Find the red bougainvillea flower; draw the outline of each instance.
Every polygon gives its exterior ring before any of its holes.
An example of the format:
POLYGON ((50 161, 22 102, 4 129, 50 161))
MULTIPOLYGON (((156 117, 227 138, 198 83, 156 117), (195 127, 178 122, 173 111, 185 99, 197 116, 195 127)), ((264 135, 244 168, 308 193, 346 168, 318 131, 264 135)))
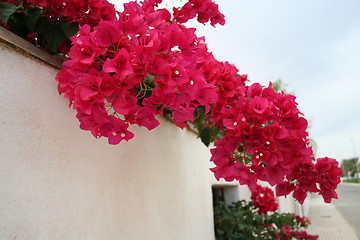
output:
POLYGON ((251 199, 253 203, 254 206, 258 208, 258 212, 261 214, 266 214, 270 212, 274 212, 278 209, 278 205, 273 192, 270 188, 257 185, 256 187, 251 189, 251 199))
POLYGON ((338 167, 338 163, 335 159, 324 157, 326 158, 321 158, 317 160, 315 167, 317 171, 316 180, 319 183, 320 193, 323 197, 325 202, 330 203, 332 198, 336 198, 337 200, 337 194, 335 190, 340 181, 339 177, 341 176, 342 172, 341 168, 338 167))
MULTIPOLYGON (((173 121, 176 125, 182 128, 186 127, 188 121, 193 121, 195 108, 202 105, 209 111, 217 96, 214 86, 208 83, 206 77, 202 71, 204 59, 210 59, 214 63, 219 64, 207 50, 202 40, 195 35, 194 30, 177 23, 169 24, 171 14, 164 9, 156 10, 151 4, 155 5, 161 1, 150 2, 144 0, 143 5, 133 2, 124 4, 124 11, 118 14, 120 19, 108 21, 101 20, 95 28, 84 24, 75 36, 71 38, 73 45, 69 52, 69 59, 63 63, 63 69, 58 73, 59 91, 69 98, 71 104, 78 112, 77 116, 81 123, 81 127, 91 131, 95 137, 108 137, 110 144, 117 144, 123 140, 129 140, 133 135, 126 130, 129 124, 137 124, 153 130, 159 123, 154 116, 163 114, 165 109, 171 113, 173 121)), ((209 6, 214 3, 208 2, 209 6)))
POLYGON ((309 234, 305 231, 295 231, 295 234, 294 232, 296 239, 312 240, 316 240, 320 237, 317 235, 311 235, 309 234))
POLYGON ((180 23, 184 23, 193 18, 197 16, 197 20, 201 23, 206 23, 210 20, 212 26, 215 26, 218 22, 221 26, 225 24, 224 15, 220 13, 218 9, 218 5, 213 3, 211 0, 190 0, 179 10, 176 8, 172 9, 174 10, 174 16, 176 21, 180 23))
POLYGON ((109 21, 116 20, 117 16, 114 5, 105 0, 24 0, 20 1, 8 0, 2 0, 2 2, 7 2, 13 4, 16 11, 21 17, 12 23, 8 22, 5 27, 0 20, 0 25, 10 30, 26 35, 24 38, 35 45, 39 46, 52 53, 59 52, 67 55, 72 44, 69 38, 79 26, 89 25, 92 28, 98 25, 100 20, 104 20, 109 21), (23 21, 25 15, 25 20, 32 23, 29 25, 23 21), (21 32, 17 29, 21 26, 21 32))

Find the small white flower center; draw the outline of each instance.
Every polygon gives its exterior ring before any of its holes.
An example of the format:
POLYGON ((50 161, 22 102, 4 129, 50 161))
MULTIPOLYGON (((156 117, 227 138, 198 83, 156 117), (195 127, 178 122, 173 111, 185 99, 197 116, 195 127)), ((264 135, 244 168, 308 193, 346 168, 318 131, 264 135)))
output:
POLYGON ((180 51, 179 46, 175 46, 171 48, 172 53, 173 52, 178 51, 180 51))

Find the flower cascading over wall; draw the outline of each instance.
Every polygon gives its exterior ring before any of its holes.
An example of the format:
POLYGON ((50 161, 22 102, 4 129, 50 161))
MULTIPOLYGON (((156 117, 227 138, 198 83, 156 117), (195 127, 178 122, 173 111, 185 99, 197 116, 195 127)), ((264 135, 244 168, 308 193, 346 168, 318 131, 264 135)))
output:
POLYGON ((106 0, 59 0, 2 0, 0 3, 0 25, 22 37, 37 46, 53 54, 62 53, 66 54, 69 50, 72 42, 68 39, 78 31, 78 26, 86 24, 92 27, 97 26, 100 20, 116 20, 116 11, 113 5, 106 0))
MULTIPOLYGON (((72 107, 76 110, 81 129, 88 130, 97 138, 107 136, 109 144, 117 144, 124 140, 129 140, 135 136, 128 128, 130 124, 143 126, 150 130, 158 126, 157 115, 167 115, 178 127, 183 128, 190 124, 196 128, 202 141, 207 145, 214 141, 211 160, 216 166, 211 169, 217 179, 223 178, 228 181, 236 180, 254 189, 258 180, 266 181, 276 188, 277 196, 287 195, 291 193, 301 204, 304 200, 307 192, 319 192, 327 203, 337 196, 335 190, 339 182, 341 171, 336 160, 325 157, 315 161, 307 133, 307 122, 297 108, 294 96, 276 92, 272 89, 272 85, 264 87, 256 83, 250 84, 246 75, 239 74, 237 68, 227 62, 218 62, 207 48, 204 37, 198 37, 195 33, 196 28, 189 28, 184 25, 188 20, 196 17, 201 24, 209 22, 212 26, 225 24, 224 16, 218 11, 218 5, 210 0, 189 0, 182 8, 173 8, 173 12, 157 6, 162 0, 145 0, 139 3, 137 1, 125 3, 123 12, 115 12, 112 5, 106 1, 90 0, 80 13, 79 31, 70 38, 72 47, 66 52, 68 57, 56 77, 59 93, 68 98, 72 107), (94 10, 99 16, 103 16, 100 21, 87 20, 87 15, 94 10), (93 3, 96 8, 89 7, 93 3)), ((54 1, 49 0, 37 1, 26 1, 40 8, 44 14, 54 1)), ((59 16, 69 15, 80 8, 68 8, 66 11, 58 11, 59 16)), ((59 7, 72 4, 73 0, 56 1, 59 7)))

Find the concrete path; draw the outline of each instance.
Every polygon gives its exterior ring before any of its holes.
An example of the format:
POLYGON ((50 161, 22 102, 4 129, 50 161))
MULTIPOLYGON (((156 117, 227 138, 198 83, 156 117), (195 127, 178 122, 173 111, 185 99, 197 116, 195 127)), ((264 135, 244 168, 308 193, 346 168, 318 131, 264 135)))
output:
POLYGON ((333 204, 328 204, 324 203, 322 197, 314 194, 315 195, 311 195, 308 218, 310 219, 311 223, 307 230, 309 234, 314 234, 319 235, 319 240, 358 240, 354 231, 347 221, 343 217, 335 207, 333 204))
POLYGON ((339 197, 340 198, 333 201, 335 207, 353 228, 358 238, 360 238, 360 184, 354 183, 342 183, 337 187, 336 191, 339 197))

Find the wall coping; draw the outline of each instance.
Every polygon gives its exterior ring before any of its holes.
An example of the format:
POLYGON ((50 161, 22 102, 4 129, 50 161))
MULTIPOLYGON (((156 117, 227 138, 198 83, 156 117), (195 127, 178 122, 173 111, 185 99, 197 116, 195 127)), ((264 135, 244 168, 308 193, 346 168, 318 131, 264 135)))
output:
POLYGON ((0 27, 0 43, 3 43, 19 52, 24 55, 26 55, 30 57, 40 61, 57 69, 61 69, 62 63, 62 59, 58 57, 49 54, 25 40, 11 32, 2 27, 0 27))

